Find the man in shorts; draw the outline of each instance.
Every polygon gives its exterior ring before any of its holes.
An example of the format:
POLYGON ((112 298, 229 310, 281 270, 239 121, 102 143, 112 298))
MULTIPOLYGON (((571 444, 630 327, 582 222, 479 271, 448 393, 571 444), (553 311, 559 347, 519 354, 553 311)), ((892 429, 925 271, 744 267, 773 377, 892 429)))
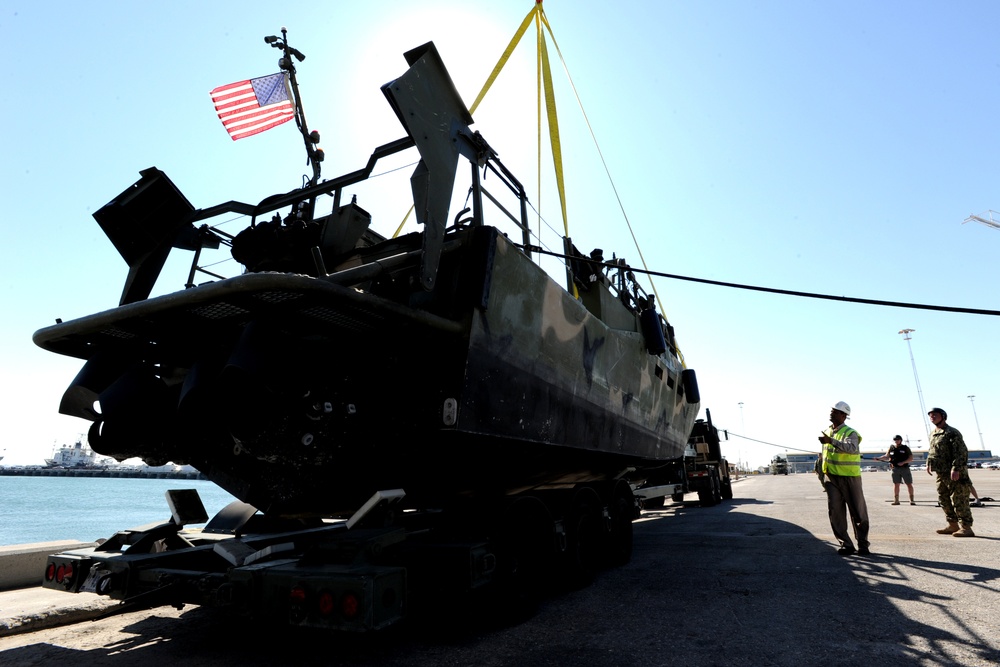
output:
POLYGON ((899 505, 899 492, 901 483, 905 483, 909 494, 910 505, 915 505, 912 474, 909 466, 913 458, 912 450, 903 443, 901 435, 896 435, 886 454, 874 460, 888 461, 890 465, 894 487, 894 500, 892 505, 899 505))

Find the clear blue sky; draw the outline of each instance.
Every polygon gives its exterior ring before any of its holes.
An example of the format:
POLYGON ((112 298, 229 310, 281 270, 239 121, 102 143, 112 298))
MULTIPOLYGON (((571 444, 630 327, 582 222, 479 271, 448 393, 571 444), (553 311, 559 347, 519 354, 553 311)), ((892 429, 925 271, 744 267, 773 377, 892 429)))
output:
MULTIPOLYGON (((992 35, 1000 13, 997 2, 608 2, 549 0, 543 5, 649 269, 673 274, 776 288, 882 300, 1000 310, 996 276, 1000 231, 962 220, 1000 206, 999 53, 992 35)), ((322 132, 327 178, 362 167, 373 147, 403 135, 378 87, 406 69, 401 52, 433 39, 468 105, 532 4, 530 0, 468 1, 87 3, 5 2, 0 13, 6 59, 0 164, 7 211, 0 233, 2 417, 4 464, 40 463, 56 443, 73 441, 87 423, 57 414, 59 398, 81 363, 44 352, 30 341, 35 329, 117 305, 127 268, 90 215, 154 165, 165 171, 197 208, 233 199, 252 202, 300 184, 305 155, 292 123, 235 143, 227 137, 207 95, 217 85, 275 72, 278 53, 261 40, 287 26, 291 43, 308 56, 298 69, 310 125, 322 132)), ((1000 448, 996 359, 989 349, 1000 333, 1000 318, 804 299, 659 279, 656 288, 716 424, 774 447, 734 436, 727 446, 728 457, 760 465, 787 449, 814 449, 833 402, 848 401, 865 449, 883 449, 897 432, 927 447, 910 353, 899 329, 914 328, 912 347, 926 408, 944 406, 971 448, 1000 448)), ((555 65, 565 153, 571 236, 581 249, 601 247, 638 264, 636 250, 565 76, 555 65)), ((526 184, 536 178, 533 31, 478 112, 475 126, 526 184)), ((376 212, 375 229, 392 234, 406 210, 400 199, 376 212)), ((158 292, 180 288, 190 256, 179 254, 158 292)), ((561 226, 552 189, 541 192, 541 212, 552 225, 561 226)), ((240 269, 230 260, 216 268, 232 276, 240 269)))

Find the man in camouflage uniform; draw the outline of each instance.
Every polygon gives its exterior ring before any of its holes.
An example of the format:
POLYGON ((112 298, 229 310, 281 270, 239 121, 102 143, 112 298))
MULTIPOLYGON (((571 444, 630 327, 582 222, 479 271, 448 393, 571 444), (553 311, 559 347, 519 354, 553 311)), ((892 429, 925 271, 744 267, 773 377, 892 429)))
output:
POLYGON ((972 528, 973 520, 969 502, 971 483, 967 469, 968 451, 960 432, 946 423, 947 414, 942 408, 934 408, 927 414, 936 428, 930 435, 930 441, 927 464, 927 474, 936 473, 939 503, 946 515, 948 526, 935 531, 940 534, 950 534, 956 537, 974 537, 972 528))

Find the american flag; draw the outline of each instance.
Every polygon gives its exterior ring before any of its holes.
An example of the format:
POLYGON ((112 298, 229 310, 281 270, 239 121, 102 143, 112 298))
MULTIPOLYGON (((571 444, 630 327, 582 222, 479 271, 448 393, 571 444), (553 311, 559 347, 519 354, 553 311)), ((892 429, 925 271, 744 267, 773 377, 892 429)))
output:
POLYGON ((280 72, 272 75, 237 82, 215 88, 210 93, 218 115, 233 140, 239 139, 260 133, 290 120, 294 117, 294 109, 291 103, 285 72, 280 72))

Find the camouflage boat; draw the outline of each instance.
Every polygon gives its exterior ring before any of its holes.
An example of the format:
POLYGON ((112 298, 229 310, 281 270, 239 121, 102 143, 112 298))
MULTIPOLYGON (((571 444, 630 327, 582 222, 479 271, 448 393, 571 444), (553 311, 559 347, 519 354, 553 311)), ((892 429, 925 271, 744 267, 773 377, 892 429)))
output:
POLYGON ((427 507, 459 497, 495 498, 586 484, 643 481, 647 471, 682 455, 700 404, 693 372, 682 367, 670 328, 622 262, 603 262, 598 252, 585 256, 565 240, 569 283, 566 289, 532 260, 525 190, 477 131, 432 43, 404 54, 410 68, 382 89, 408 136, 377 148, 365 168, 327 181, 314 177, 305 187, 250 205, 237 202, 196 210, 162 171, 152 168, 94 216, 131 267, 119 307, 38 330, 33 341, 45 349, 87 361, 62 398, 60 412, 92 421, 88 438, 94 450, 120 460, 139 456, 148 464, 189 463, 240 499, 270 514, 332 516, 352 511, 377 489, 402 488, 412 504, 427 507), (387 239, 374 232, 362 203, 340 201, 345 188, 369 178, 378 160, 415 146, 421 159, 410 181, 420 232, 387 239), (193 277, 201 250, 229 243, 246 273, 194 286, 193 277), (196 251, 187 289, 155 297, 149 296, 171 247, 196 251), (448 217, 459 158, 470 161, 470 208, 448 217), (201 222, 234 211, 250 216, 250 226, 233 238, 201 222), (316 214, 318 197, 333 196, 331 213, 316 214), (487 174, 507 192, 491 194, 482 185, 487 174))

